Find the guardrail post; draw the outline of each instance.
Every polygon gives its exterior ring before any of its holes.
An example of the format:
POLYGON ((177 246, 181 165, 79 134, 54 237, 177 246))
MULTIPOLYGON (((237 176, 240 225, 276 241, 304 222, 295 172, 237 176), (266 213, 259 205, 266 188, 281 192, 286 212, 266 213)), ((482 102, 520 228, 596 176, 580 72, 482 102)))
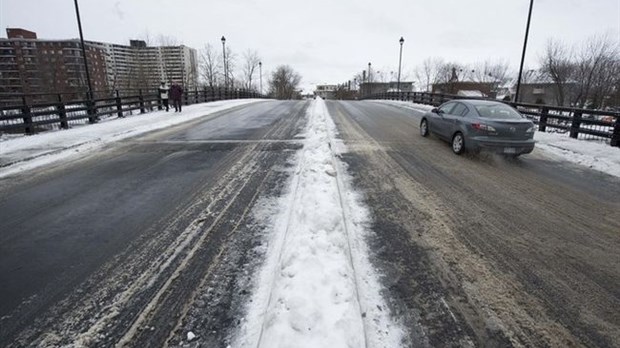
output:
POLYGON ((139 99, 140 113, 142 113, 142 114, 146 112, 145 109, 144 102, 144 98, 142 93, 142 89, 140 89, 139 92, 139 99))
POLYGON ((58 97, 57 112, 58 112, 60 121, 60 125, 62 129, 67 129, 69 128, 67 118, 66 110, 62 100, 62 95, 58 93, 58 97))
POLYGON ((617 116, 615 120, 613 131, 611 139, 610 145, 616 147, 620 147, 620 116, 617 116))
MULTIPOLYGON (((117 111, 117 115, 119 118, 123 118, 124 116, 122 107, 122 103, 119 92, 118 90, 115 90, 115 99, 117 111)), ((160 111, 162 109, 161 105, 160 107, 160 111)), ((160 97, 160 104, 161 102, 162 101, 160 97)))
POLYGON ((570 128, 570 132, 569 136, 576 139, 578 138, 579 130, 581 123, 582 115, 581 111, 576 111, 573 116, 572 123, 570 128))
POLYGON ((24 128, 25 134, 35 134, 35 129, 32 123, 32 118, 31 109, 27 104, 26 98, 22 96, 22 113, 24 125, 24 128))
POLYGON ((545 107, 543 107, 539 118, 538 130, 542 132, 544 132, 546 131, 547 121, 549 109, 545 107))
POLYGON ((22 97, 22 106, 21 108, 23 121, 24 123, 24 130, 25 134, 35 134, 35 129, 33 125, 31 110, 32 109, 28 106, 27 101, 25 97, 22 97))
POLYGON ((91 92, 87 92, 86 95, 87 101, 86 99, 86 104, 89 123, 96 123, 98 120, 96 113, 95 103, 93 99, 93 96, 91 92))

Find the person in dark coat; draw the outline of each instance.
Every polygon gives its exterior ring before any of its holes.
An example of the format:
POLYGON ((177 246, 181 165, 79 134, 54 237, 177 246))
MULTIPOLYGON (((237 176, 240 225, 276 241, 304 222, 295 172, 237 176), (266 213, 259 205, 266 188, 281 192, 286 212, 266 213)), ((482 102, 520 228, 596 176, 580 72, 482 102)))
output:
POLYGON ((181 107, 182 109, 181 103, 183 91, 182 87, 176 82, 173 82, 172 86, 170 88, 170 97, 172 100, 175 110, 175 112, 181 112, 181 107))
POLYGON ((159 95, 162 102, 162 107, 159 108, 165 107, 166 111, 169 111, 169 98, 168 91, 169 93, 169 88, 167 87, 165 82, 161 82, 161 84, 159 88, 159 95))

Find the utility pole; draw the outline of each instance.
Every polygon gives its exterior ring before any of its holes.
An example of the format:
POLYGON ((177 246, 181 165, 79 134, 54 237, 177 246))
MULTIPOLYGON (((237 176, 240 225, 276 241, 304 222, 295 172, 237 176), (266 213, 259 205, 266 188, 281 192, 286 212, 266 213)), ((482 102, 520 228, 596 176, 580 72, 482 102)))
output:
POLYGON ((402 55, 402 51, 403 47, 404 39, 402 36, 399 41, 400 45, 399 65, 398 76, 397 88, 397 92, 400 92, 400 87, 401 69, 402 55))
POLYGON ((527 22, 525 35, 523 48, 521 60, 520 65, 519 74, 518 78, 516 91, 515 96, 515 102, 519 102, 519 98, 520 88, 525 57, 528 38, 531 18, 532 11, 533 5, 534 0, 530 0, 530 4, 527 22))
POLYGON ((87 57, 84 42, 80 16, 78 4, 77 0, 74 0, 75 7, 78 25, 81 45, 86 76, 88 87, 88 95, 90 100, 94 99, 93 98, 93 94, 88 65, 87 57))
POLYGON ((260 92, 261 96, 263 94, 262 81, 262 61, 259 61, 259 67, 260 83, 260 92))

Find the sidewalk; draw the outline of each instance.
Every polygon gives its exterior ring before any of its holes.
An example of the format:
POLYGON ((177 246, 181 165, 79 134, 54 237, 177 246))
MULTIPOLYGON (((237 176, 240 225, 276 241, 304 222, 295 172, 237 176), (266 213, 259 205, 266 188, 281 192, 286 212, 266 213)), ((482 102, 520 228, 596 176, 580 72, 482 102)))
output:
POLYGON ((110 118, 96 124, 76 126, 70 129, 44 132, 32 136, 20 135, 1 135, 0 140, 0 178, 38 167, 87 152, 102 147, 107 144, 151 131, 165 128, 238 106, 264 101, 264 99, 238 99, 212 102, 185 106, 182 113, 159 111, 120 118, 110 118))

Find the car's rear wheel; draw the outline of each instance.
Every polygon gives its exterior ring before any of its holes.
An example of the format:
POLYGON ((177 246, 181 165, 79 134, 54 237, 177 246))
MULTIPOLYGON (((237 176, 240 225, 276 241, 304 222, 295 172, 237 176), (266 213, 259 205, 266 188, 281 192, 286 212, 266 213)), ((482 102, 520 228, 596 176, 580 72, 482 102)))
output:
POLYGON ((464 138, 462 134, 463 133, 458 132, 453 136, 452 141, 452 149, 455 154, 459 155, 463 153, 465 149, 464 138))
POLYGON ((423 119, 420 124, 420 132, 421 136, 426 137, 427 137, 429 133, 428 124, 427 120, 425 119, 423 119))

